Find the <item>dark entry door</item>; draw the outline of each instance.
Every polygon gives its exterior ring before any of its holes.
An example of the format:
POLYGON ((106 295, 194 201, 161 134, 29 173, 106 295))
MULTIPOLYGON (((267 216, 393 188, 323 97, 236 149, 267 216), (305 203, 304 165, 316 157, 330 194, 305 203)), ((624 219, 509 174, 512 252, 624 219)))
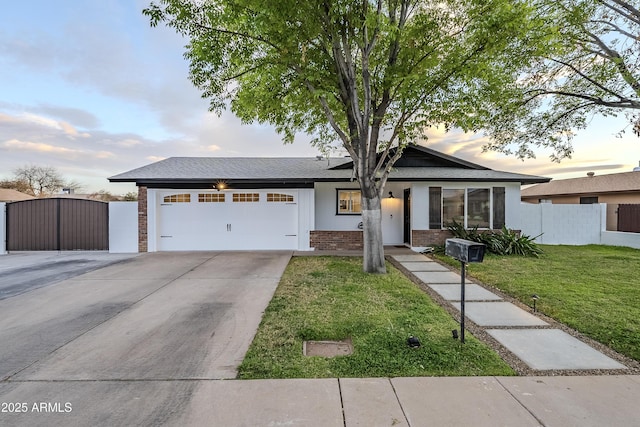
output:
POLYGON ((404 216, 403 227, 404 243, 411 245, 411 219, 410 215, 411 209, 411 202, 410 189, 404 189, 404 216))
POLYGON ((47 199, 36 199, 11 203, 7 203, 7 251, 65 250, 108 250, 108 203, 97 201, 78 199, 49 198, 47 199))

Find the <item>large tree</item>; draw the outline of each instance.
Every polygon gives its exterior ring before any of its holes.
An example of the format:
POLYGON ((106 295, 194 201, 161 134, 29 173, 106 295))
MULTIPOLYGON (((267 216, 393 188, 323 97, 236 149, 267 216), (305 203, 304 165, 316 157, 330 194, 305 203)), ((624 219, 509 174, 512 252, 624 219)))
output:
POLYGON ((11 188, 36 197, 48 197, 64 188, 70 188, 76 190, 82 189, 82 185, 74 181, 65 181, 59 171, 55 168, 50 166, 26 165, 14 169, 12 179, 0 181, 0 187, 5 188, 11 188))
POLYGON ((381 195, 390 172, 406 145, 417 140, 425 129, 433 125, 457 126, 466 130, 478 129, 482 126, 505 83, 515 79, 519 67, 526 64, 533 53, 529 47, 536 44, 541 23, 533 20, 527 1, 508 0, 158 0, 144 11, 154 26, 163 22, 188 39, 185 56, 190 61, 190 78, 210 102, 212 111, 221 112, 229 103, 233 112, 245 122, 259 121, 273 124, 289 143, 299 131, 316 136, 313 142, 322 148, 337 142, 347 150, 354 162, 353 173, 361 188, 364 231, 364 271, 385 272, 381 225, 381 195))
POLYGON ((595 115, 610 116, 624 114, 628 122, 627 128, 616 130, 623 132, 629 128, 640 138, 640 0, 540 0, 539 4, 547 20, 561 23, 548 36, 552 48, 539 57, 517 82, 509 88, 511 95, 507 97, 495 116, 491 134, 494 138, 488 148, 516 154, 521 157, 533 157, 535 146, 549 147, 552 152, 552 158, 557 162, 573 153, 572 139, 577 130, 585 128, 595 115))

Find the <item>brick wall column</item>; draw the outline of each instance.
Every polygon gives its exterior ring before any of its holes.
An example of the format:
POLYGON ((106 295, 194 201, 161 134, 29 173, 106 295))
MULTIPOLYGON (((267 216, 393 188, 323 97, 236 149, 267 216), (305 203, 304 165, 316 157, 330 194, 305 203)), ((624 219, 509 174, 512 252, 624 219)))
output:
POLYGON ((147 219, 148 215, 147 204, 147 187, 141 186, 138 189, 138 247, 139 252, 148 252, 147 219))

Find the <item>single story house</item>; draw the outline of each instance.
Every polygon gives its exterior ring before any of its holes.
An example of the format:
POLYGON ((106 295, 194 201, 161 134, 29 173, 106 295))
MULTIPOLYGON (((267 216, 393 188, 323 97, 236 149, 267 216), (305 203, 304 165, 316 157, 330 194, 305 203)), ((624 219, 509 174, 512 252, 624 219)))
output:
MULTIPOLYGON (((110 182, 134 182, 139 189, 138 210, 139 252, 194 250, 258 250, 281 249, 297 250, 360 249, 362 245, 360 190, 353 178, 353 164, 351 158, 259 158, 173 157, 110 177, 110 182)), ((416 248, 442 243, 447 235, 446 224, 454 219, 470 227, 477 225, 484 229, 499 229, 504 225, 517 224, 521 185, 548 182, 549 178, 497 171, 420 146, 409 146, 395 165, 386 185, 382 202, 383 244, 388 245, 405 245, 416 248)))
POLYGON ((630 172, 601 175, 596 175, 592 172, 588 173, 586 177, 558 180, 529 187, 522 190, 521 198, 523 202, 532 203, 580 204, 607 203, 607 230, 618 231, 618 209, 620 204, 640 204, 640 166, 630 172))

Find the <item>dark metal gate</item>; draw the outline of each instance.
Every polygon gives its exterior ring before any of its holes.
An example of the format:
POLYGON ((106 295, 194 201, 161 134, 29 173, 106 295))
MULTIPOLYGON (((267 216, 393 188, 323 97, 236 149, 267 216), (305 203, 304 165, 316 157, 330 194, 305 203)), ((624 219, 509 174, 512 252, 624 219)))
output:
POLYGON ((108 203, 97 201, 78 199, 54 198, 47 198, 7 203, 7 251, 68 250, 108 250, 108 203))
POLYGON ((640 204, 620 204, 618 207, 618 231, 627 232, 640 232, 640 204))

